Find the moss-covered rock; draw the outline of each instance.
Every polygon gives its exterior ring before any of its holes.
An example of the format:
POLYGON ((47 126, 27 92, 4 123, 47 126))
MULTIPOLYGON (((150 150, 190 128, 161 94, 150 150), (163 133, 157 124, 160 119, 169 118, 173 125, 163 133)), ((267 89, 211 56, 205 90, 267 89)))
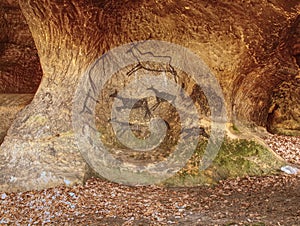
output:
POLYGON ((213 184, 223 179, 235 177, 242 177, 254 175, 264 175, 276 172, 285 162, 271 150, 262 144, 257 140, 253 139, 249 140, 243 139, 232 139, 226 138, 223 143, 217 156, 209 167, 203 171, 199 171, 199 165, 200 167, 202 157, 206 147, 207 141, 201 141, 199 144, 197 149, 192 157, 185 167, 174 176, 165 181, 163 184, 171 186, 194 186, 204 184, 213 184))

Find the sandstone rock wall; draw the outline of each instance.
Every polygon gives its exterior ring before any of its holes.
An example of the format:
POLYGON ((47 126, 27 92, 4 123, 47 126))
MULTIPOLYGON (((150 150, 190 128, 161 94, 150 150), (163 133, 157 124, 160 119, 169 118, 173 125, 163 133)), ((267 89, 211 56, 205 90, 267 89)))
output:
POLYGON ((8 130, 19 111, 23 109, 27 105, 32 101, 33 95, 31 94, 0 94, 0 145, 3 141, 6 135, 8 130))
MULTIPOLYGON (((206 63, 218 80, 224 93, 229 123, 239 123, 243 125, 257 125, 266 126, 272 105, 271 96, 276 92, 276 88, 285 82, 289 82, 296 78, 298 71, 296 61, 285 42, 290 27, 300 13, 299 0, 286 1, 282 0, 210 1, 153 0, 131 1, 115 0, 95 1, 25 0, 20 1, 23 13, 27 20, 39 54, 43 72, 43 79, 33 101, 17 116, 0 148, 0 168, 2 177, 0 177, 0 190, 26 190, 35 188, 39 189, 68 182, 68 184, 81 183, 86 173, 86 163, 76 146, 74 130, 72 126, 72 110, 74 94, 83 72, 101 55, 113 48, 133 41, 151 39, 162 40, 178 44, 190 49, 206 63)), ((8 59, 2 68, 11 69, 9 62, 21 56, 22 48, 12 49, 15 54, 13 58, 10 49, 4 48, 2 57, 8 59)), ((13 77, 7 80, 16 87, 25 84, 36 84, 31 72, 21 79, 13 77)), ((10 3, 6 2, 1 26, 9 28, 8 24, 11 13, 10 3)), ((269 172, 279 165, 274 166, 272 157, 264 163, 269 172)), ((193 92, 193 85, 189 83, 185 86, 189 94, 197 95, 197 91, 193 92)), ((8 75, 1 73, 2 84, 8 75)), ((113 81, 121 86, 127 81, 113 81)), ((8 88, 12 86, 6 85, 5 91, 15 92, 8 88)), ((6 40, 11 34, 3 35, 2 40, 6 40)), ((26 63, 32 59, 37 56, 31 55, 26 63)), ((25 64, 17 64, 16 70, 25 64)), ((29 42, 24 34, 24 42, 29 42)), ((182 74, 180 82, 185 81, 182 74)), ((266 148, 266 153, 273 153, 266 148)), ((107 124, 107 118, 102 117, 107 124)), ((110 89, 108 95, 114 91, 110 89)), ((88 141, 93 143, 93 138, 88 141)))
POLYGON ((35 93, 40 83, 42 72, 38 54, 30 31, 25 19, 20 10, 18 1, 4 0, 0 0, 0 93, 35 93))
POLYGON ((274 87, 273 92, 271 99, 271 106, 268 113, 268 118, 267 127, 270 132, 279 134, 292 135, 300 135, 300 16, 298 16, 288 29, 286 29, 282 36, 280 46, 282 47, 280 53, 280 58, 282 62, 286 62, 286 67, 281 66, 275 75, 277 76, 281 74, 283 79, 283 81, 276 87, 274 87))

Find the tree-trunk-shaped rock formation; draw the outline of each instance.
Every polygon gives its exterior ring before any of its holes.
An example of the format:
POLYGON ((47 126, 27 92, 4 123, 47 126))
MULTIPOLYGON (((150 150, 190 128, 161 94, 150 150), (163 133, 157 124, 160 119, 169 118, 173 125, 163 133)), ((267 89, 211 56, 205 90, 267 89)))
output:
MULTIPOLYGON (((227 114, 227 133, 231 138, 225 139, 222 150, 231 152, 230 157, 236 158, 232 151, 237 151, 241 161, 234 167, 230 169, 230 161, 216 160, 197 182, 210 178, 219 179, 229 176, 239 176, 238 164, 243 168, 249 158, 255 159, 253 166, 247 173, 253 174, 268 173, 280 166, 283 161, 257 140, 253 134, 257 127, 265 127, 274 132, 299 134, 300 123, 299 116, 299 31, 299 17, 300 7, 297 0, 287 1, 282 0, 268 1, 200 1, 196 0, 186 1, 128 1, 114 0, 110 1, 40 0, 20 0, 20 7, 30 29, 38 54, 41 67, 43 72, 42 79, 32 102, 17 115, 0 147, 0 190, 22 190, 39 189, 64 184, 82 183, 90 174, 91 170, 78 149, 72 125, 72 113, 73 99, 80 80, 88 68, 103 54, 114 48, 135 41, 150 40, 161 40, 177 44, 189 49, 202 59, 216 77, 223 91, 227 114), (253 143, 246 141, 230 141, 233 137, 254 139, 253 143), (260 151, 265 154, 255 156, 260 151), (234 168, 234 173, 229 172, 234 168)), ((184 88, 199 105, 203 104, 199 90, 194 90, 195 84, 179 71, 178 80, 184 83, 184 88)), ((5 51, 1 45, 7 42, 9 28, 4 18, 5 13, 0 9, 0 26, 4 31, 0 36, 0 61, 5 51)), ((109 96, 117 85, 123 86, 127 82, 115 77, 106 88, 108 102, 102 101, 102 105, 113 100, 109 96)), ((23 89, 27 89, 32 93, 36 88, 35 84, 40 75, 36 70, 32 76, 32 88, 26 88, 28 83, 24 83, 23 89)), ((100 106, 99 116, 108 115, 105 108, 100 106)), ((170 108, 162 102, 155 110, 170 108)), ((7 86, 1 92, 11 92, 12 88, 7 86)), ((0 70, 0 76, 5 75, 6 71, 0 70)), ((178 116, 170 115, 167 121, 178 116)), ((34 59, 34 68, 38 68, 34 59)), ((192 158, 197 162, 198 156, 192 158)), ((20 89, 15 92, 24 92, 20 89)))

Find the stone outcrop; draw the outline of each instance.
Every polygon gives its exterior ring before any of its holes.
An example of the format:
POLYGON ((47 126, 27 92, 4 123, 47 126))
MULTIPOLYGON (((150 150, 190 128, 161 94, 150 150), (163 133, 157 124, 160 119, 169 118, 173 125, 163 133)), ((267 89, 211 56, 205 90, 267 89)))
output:
MULTIPOLYGON (((20 2, 22 12, 26 19, 36 46, 43 71, 43 78, 32 102, 18 114, 0 148, 0 190, 22 190, 37 189, 64 184, 81 183, 91 172, 75 143, 75 135, 72 124, 72 107, 74 95, 83 74, 96 59, 109 50, 132 41, 151 39, 175 43, 191 50, 202 59, 216 77, 222 87, 228 116, 227 126, 239 132, 233 134, 228 131, 230 137, 254 139, 254 143, 242 141, 224 143, 223 156, 236 156, 231 150, 237 152, 239 161, 235 163, 235 169, 232 174, 221 166, 222 162, 230 165, 221 155, 197 182, 209 181, 209 178, 221 179, 227 176, 236 176, 239 171, 237 165, 241 163, 249 174, 270 173, 284 162, 260 143, 254 135, 250 133, 244 136, 244 128, 252 128, 258 126, 268 127, 271 132, 282 120, 280 114, 298 115, 297 111, 291 109, 278 113, 278 106, 285 105, 291 95, 295 99, 293 103, 299 103, 297 92, 297 78, 299 74, 297 44, 286 44, 288 35, 299 14, 298 0, 294 0, 287 2, 282 0, 264 1, 255 0, 238 2, 226 1, 124 1, 69 1, 25 0, 20 2), (285 98, 276 98, 278 93, 284 93, 285 98), (290 85, 286 91, 283 87, 286 83, 290 85), (240 148, 248 150, 244 153, 239 152, 240 148), (259 159, 264 159, 264 165, 259 159)), ((103 97, 97 107, 99 114, 96 121, 98 131, 110 127, 109 111, 112 101, 111 94, 129 82, 128 75, 129 68, 124 68, 106 84, 103 93, 103 97)), ((186 91, 199 106, 208 104, 194 82, 183 72, 178 70, 178 80, 186 91)), ((16 88, 30 86, 32 93, 37 87, 32 85, 39 83, 38 73, 30 73, 35 75, 34 80, 29 82, 17 82, 16 88)), ((169 135, 169 139, 177 138, 176 115, 169 114, 166 119, 175 132, 169 135)), ((159 109, 162 115, 170 111, 171 106, 164 104, 159 109)), ((2 16, 0 25, 6 29, 9 20, 2 16)), ((201 117, 208 117, 207 105, 202 107, 201 117)), ((38 67, 37 56, 29 55, 35 60, 27 61, 38 67)), ((114 144, 107 135, 103 143, 114 144)), ((2 35, 1 40, 10 40, 9 35, 2 35)), ((2 92, 12 92, 8 84, 2 92)), ((7 56, 8 47, 3 49, 2 56, 7 56)), ((210 129, 208 125, 200 125, 209 133, 210 129)), ((203 153, 202 148, 194 158, 199 158, 199 154, 203 153)), ((146 157, 139 154, 137 160, 146 157)), ((29 78, 24 73, 24 81, 29 78)), ((1 74, 0 82, 5 80, 1 74)), ((114 146, 120 149, 124 147, 114 146)), ((118 155, 118 149, 114 154, 118 155)))
POLYGON ((0 2, 0 93, 35 93, 39 85, 42 75, 42 70, 40 65, 39 58, 33 39, 28 26, 19 6, 18 1, 2 0, 0 2))
POLYGON ((274 88, 272 98, 272 103, 269 112, 267 126, 269 131, 273 133, 281 134, 286 135, 300 135, 300 76, 299 72, 300 62, 300 16, 298 16, 291 26, 282 37, 281 46, 285 47, 281 53, 281 59, 290 59, 289 67, 283 67, 279 69, 277 74, 281 73, 282 75, 287 76, 291 76, 291 79, 287 79, 280 84, 279 86, 274 88))
POLYGON ((19 112, 30 103, 33 98, 33 94, 0 94, 0 144, 2 143, 7 133, 7 131, 18 113, 19 112))

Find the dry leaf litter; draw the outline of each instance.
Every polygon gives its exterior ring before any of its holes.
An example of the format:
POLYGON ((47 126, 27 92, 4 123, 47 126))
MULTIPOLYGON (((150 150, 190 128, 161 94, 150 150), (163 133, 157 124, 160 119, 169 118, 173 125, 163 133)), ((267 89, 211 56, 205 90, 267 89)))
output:
MULTIPOLYGON (((300 175, 281 174, 264 177, 252 177, 231 179, 222 181, 214 187, 205 186, 190 188, 164 188, 156 186, 145 186, 131 187, 100 180, 101 179, 91 179, 83 186, 66 187, 62 186, 46 190, 15 193, 0 193, 0 224, 21 225, 246 225, 300 225, 300 175)), ((271 135, 264 139, 272 149, 292 164, 300 165, 300 137, 291 137, 271 135)))

